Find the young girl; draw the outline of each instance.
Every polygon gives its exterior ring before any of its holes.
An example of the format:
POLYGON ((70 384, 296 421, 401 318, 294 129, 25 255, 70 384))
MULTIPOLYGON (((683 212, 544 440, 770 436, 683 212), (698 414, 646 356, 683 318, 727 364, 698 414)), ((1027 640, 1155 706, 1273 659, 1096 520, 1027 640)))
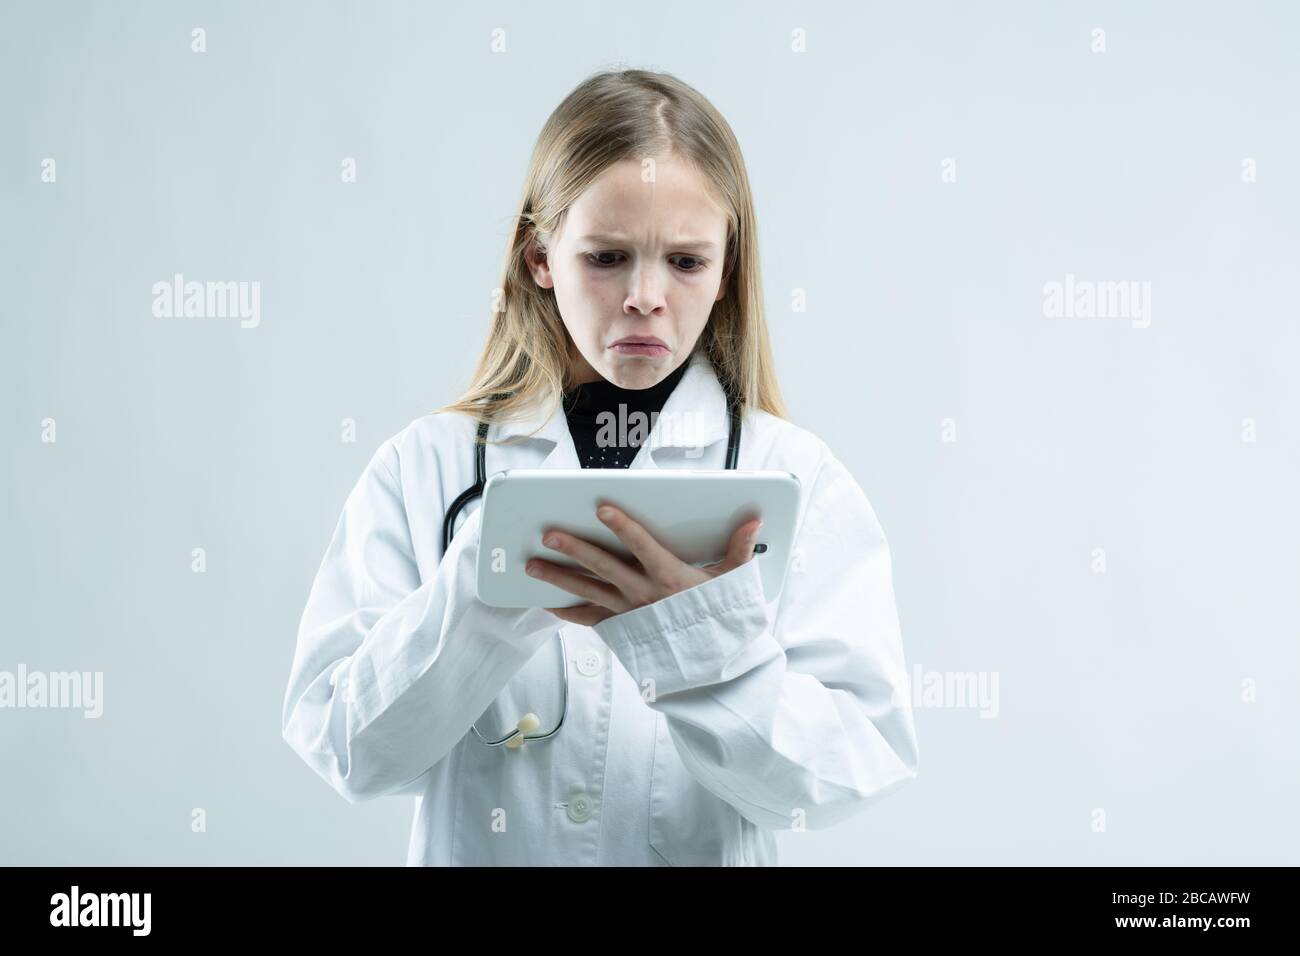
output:
POLYGON ((786 420, 764 322, 754 208, 740 149, 726 121, 701 94, 670 75, 626 69, 594 75, 573 91, 547 120, 532 156, 488 339, 469 389, 456 403, 417 419, 380 447, 347 499, 303 613, 283 714, 283 737, 312 768, 350 802, 398 793, 417 797, 407 862, 414 865, 748 865, 776 863, 775 832, 832 826, 915 776, 918 758, 885 538, 860 486, 818 437, 786 420), (794 550, 779 594, 765 595, 753 549, 757 521, 736 528, 725 561, 702 569, 682 562, 617 507, 601 518, 637 558, 631 564, 568 534, 547 535, 547 545, 593 572, 590 577, 538 558, 537 575, 582 599, 569 608, 500 609, 476 598, 479 510, 472 491, 480 448, 489 474, 508 468, 774 469, 796 473, 803 489, 794 550), (656 417, 645 440, 611 440, 606 423, 656 417), (488 423, 486 444, 478 444, 478 422, 488 423), (453 503, 462 517, 443 529, 453 503))

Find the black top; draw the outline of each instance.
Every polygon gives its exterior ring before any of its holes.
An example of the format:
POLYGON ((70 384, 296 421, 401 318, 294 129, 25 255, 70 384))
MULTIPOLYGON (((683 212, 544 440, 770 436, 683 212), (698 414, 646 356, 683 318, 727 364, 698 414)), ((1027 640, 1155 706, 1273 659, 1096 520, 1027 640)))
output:
POLYGON ((653 420, 662 409, 668 397, 681 379, 690 363, 689 359, 664 380, 646 389, 624 389, 604 379, 578 385, 564 395, 563 405, 581 467, 628 468, 652 430, 653 420))

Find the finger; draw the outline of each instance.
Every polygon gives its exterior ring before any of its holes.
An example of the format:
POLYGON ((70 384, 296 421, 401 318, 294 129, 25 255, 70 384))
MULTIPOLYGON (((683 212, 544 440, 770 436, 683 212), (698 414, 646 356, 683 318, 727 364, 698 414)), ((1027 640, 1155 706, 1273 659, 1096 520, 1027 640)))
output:
POLYGON ((648 575, 659 583, 673 584, 687 565, 663 546, 641 525, 620 509, 612 505, 606 504, 597 509, 597 517, 611 530, 638 559, 648 575))
POLYGON ((734 566, 738 566, 752 559, 754 555, 754 547, 757 542, 758 535, 763 523, 761 519, 756 519, 741 525, 732 536, 727 556, 734 562, 734 566))
POLYGON ((631 568, 628 564, 589 542, 561 531, 547 531, 543 537, 543 544, 567 556, 587 568, 603 580, 609 582, 628 595, 636 595, 645 592, 647 588, 646 576, 638 570, 631 568))
POLYGON ((541 559, 530 559, 526 565, 526 571, 536 569, 535 577, 617 613, 627 610, 630 606, 617 588, 610 584, 592 578, 541 559))
POLYGON ((739 526, 731 537, 726 554, 723 560, 708 566, 715 575, 721 575, 742 565, 752 559, 759 531, 762 525, 761 519, 753 519, 739 526))
POLYGON ((581 623, 575 619, 575 613, 578 608, 593 606, 589 603, 585 604, 568 607, 543 608, 548 612, 561 619, 573 623, 581 623))
POLYGON ((577 624, 588 626, 592 626, 614 615, 610 610, 590 603, 566 608, 547 608, 547 610, 564 620, 577 624))

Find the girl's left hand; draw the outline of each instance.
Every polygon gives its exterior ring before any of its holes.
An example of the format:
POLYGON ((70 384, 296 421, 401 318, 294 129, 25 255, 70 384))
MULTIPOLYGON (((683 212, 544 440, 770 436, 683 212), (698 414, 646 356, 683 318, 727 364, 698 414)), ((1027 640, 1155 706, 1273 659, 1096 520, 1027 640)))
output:
POLYGON ((733 534, 724 560, 703 568, 685 563, 657 542, 644 527, 615 506, 605 505, 597 509, 597 517, 608 526, 639 561, 632 566, 589 542, 558 530, 547 530, 542 543, 560 552, 597 575, 599 580, 537 557, 527 562, 526 570, 531 575, 586 599, 587 603, 570 607, 544 609, 564 620, 590 627, 615 615, 650 604, 724 574, 750 560, 762 520, 755 518, 742 524, 733 534))

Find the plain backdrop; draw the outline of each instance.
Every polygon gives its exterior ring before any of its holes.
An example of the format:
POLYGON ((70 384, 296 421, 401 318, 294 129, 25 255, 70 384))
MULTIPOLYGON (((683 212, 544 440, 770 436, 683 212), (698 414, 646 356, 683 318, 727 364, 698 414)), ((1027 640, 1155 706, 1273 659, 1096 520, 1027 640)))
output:
POLYGON ((0 670, 102 671, 105 713, 95 721, 72 709, 0 709, 0 862, 20 864, 401 864, 414 800, 347 804, 281 741, 280 715, 300 612, 344 499, 377 445, 418 416, 457 397, 480 350, 529 151, 548 113, 590 71, 619 65, 670 71, 708 95, 738 134, 755 194, 768 315, 783 389, 795 420, 824 439, 866 490, 890 540, 909 673, 997 677, 996 716, 951 699, 917 709, 919 779, 832 831, 780 834, 784 864, 1300 864, 1300 715, 1298 261, 1300 254, 1300 14, 1292 3, 392 3, 10 3, 0 6, 0 419, 3 423, 0 670), (261 283, 261 320, 155 318, 152 285, 174 276, 261 283), (1150 283, 1150 322, 1046 316, 1044 286, 1076 280, 1150 283))

